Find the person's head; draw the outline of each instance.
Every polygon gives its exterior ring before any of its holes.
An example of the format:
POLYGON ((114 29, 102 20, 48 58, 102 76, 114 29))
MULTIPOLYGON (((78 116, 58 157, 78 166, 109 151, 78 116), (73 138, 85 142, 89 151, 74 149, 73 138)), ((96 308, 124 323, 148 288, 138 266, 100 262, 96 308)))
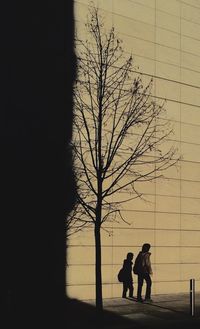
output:
POLYGON ((142 252, 148 252, 150 250, 151 246, 149 243, 144 243, 146 244, 143 244, 142 248, 142 252))
POLYGON ((130 253, 127 253, 127 258, 128 260, 132 260, 134 255, 132 252, 128 252, 130 253))

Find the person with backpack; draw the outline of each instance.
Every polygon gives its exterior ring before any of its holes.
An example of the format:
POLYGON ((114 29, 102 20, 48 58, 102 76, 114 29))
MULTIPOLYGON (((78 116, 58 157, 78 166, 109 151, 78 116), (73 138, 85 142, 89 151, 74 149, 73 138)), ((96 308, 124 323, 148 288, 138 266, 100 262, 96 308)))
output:
POLYGON ((137 297, 137 301, 140 302, 146 301, 148 302, 152 302, 151 295, 151 287, 152 283, 151 276, 153 274, 152 271, 150 258, 151 254, 149 251, 151 247, 150 243, 146 243, 142 245, 142 250, 141 250, 136 258, 135 263, 133 268, 133 272, 138 275, 138 282, 137 297), (145 298, 143 301, 142 294, 142 287, 145 279, 146 283, 146 291, 145 298))
POLYGON ((123 269, 122 267, 123 276, 122 280, 123 284, 123 287, 122 298, 126 298, 127 291, 129 290, 129 297, 133 298, 133 285, 132 268, 133 262, 132 262, 134 254, 131 252, 130 251, 127 255, 127 256, 123 263, 123 269))

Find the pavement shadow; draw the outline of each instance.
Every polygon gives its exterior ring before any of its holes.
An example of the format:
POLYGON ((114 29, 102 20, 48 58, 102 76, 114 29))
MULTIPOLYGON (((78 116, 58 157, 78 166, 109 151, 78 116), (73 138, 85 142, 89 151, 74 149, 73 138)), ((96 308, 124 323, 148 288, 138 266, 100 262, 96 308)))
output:
POLYGON ((85 328, 89 329, 91 328, 95 329, 112 328, 138 328, 138 324, 131 320, 130 320, 110 311, 104 310, 100 315, 96 310, 96 309, 93 305, 74 299, 67 298, 66 304, 67 320, 68 328, 72 329, 85 328))
MULTIPOLYGON (((91 329, 157 329, 162 327, 162 329, 167 329, 171 327, 175 327, 177 329, 181 329, 185 328, 190 329, 200 329, 200 323, 198 319, 192 318, 185 312, 178 311, 173 309, 174 308, 163 307, 154 303, 146 303, 142 304, 138 303, 137 304, 144 305, 145 310, 141 311, 140 307, 133 310, 133 313, 136 315, 134 319, 126 317, 126 313, 122 314, 119 314, 115 311, 105 309, 102 313, 98 313, 94 305, 74 299, 67 298, 66 303, 66 320, 67 328, 72 329, 86 328, 91 329), (169 314, 161 312, 163 308, 164 309, 174 313, 169 314), (151 310, 153 309, 148 306, 152 306, 155 310, 151 310), (144 316, 140 316, 142 312, 144 316)), ((127 298, 136 304, 136 299, 131 298, 127 298)))
MULTIPOLYGON (((165 306, 159 305, 160 302, 146 302, 145 300, 145 302, 141 304, 145 305, 149 305, 153 307, 161 309, 166 310, 177 313, 181 314, 188 315, 189 313, 185 311, 174 309, 176 308, 165 306)), ((137 303, 137 299, 135 298, 126 298, 128 299, 137 303)), ((173 302, 176 300, 172 300, 171 302, 173 302)), ((170 301, 166 301, 169 303, 170 301)))
POLYGON ((184 315, 188 315, 188 312, 180 310, 174 309, 173 307, 163 306, 156 304, 158 303, 154 303, 150 302, 152 303, 145 302, 146 305, 150 305, 157 308, 166 310, 176 313, 184 315))
MULTIPOLYGON (((195 329, 200 328, 200 318, 198 317, 196 311, 195 317, 190 317, 189 310, 185 308, 185 310, 175 309, 175 305, 174 307, 160 305, 161 301, 155 302, 150 302, 138 303, 135 298, 126 298, 138 305, 142 306, 137 309, 135 313, 143 313, 148 319, 148 326, 147 324, 148 329, 153 328, 158 328, 162 327, 162 329, 170 328, 172 326, 176 327, 176 329, 185 329, 183 328, 191 329, 195 329), (168 310, 170 312, 164 312, 168 310)), ((180 302, 180 300, 176 300, 172 299, 173 300, 163 301, 167 303, 180 302)))

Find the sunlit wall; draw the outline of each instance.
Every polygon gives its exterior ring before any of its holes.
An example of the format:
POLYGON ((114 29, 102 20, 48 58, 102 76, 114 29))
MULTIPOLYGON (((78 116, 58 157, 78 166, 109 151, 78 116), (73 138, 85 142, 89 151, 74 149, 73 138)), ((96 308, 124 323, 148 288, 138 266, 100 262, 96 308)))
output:
MULTIPOLYGON (((122 288, 117 279, 117 273, 126 255, 130 251, 136 255, 144 242, 148 242, 152 245, 153 289, 153 294, 189 292, 189 278, 196 278, 196 289, 200 292, 200 143, 200 0, 102 0, 95 1, 102 10, 108 22, 108 26, 113 24, 121 37, 125 50, 133 54, 135 64, 143 74, 144 83, 148 81, 152 75, 154 79, 154 93, 157 98, 165 98, 168 118, 172 121, 174 129, 173 142, 178 147, 178 151, 182 158, 177 166, 169 169, 165 174, 165 178, 143 185, 143 191, 146 201, 137 199, 125 206, 124 211, 126 218, 132 225, 121 222, 113 224, 109 228, 110 236, 106 231, 102 231, 102 246, 103 298, 120 297, 122 288)), ((67 292, 69 296, 82 299, 95 298, 94 244, 93 229, 70 236, 68 243, 67 292)), ((78 34, 82 38, 84 24, 88 10, 89 0, 75 0, 76 25, 78 34)), ((138 279, 134 276, 136 290, 138 279)))

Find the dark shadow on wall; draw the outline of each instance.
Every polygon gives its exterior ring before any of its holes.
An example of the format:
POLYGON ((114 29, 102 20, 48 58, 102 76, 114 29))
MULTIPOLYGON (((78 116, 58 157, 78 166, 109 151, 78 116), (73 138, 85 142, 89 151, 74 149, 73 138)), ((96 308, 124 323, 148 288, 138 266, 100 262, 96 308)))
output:
POLYGON ((74 185, 71 164, 71 155, 67 147, 71 137, 72 125, 72 86, 75 70, 73 46, 73 1, 67 0, 12 0, 2 2, 0 14, 1 53, 0 72, 1 86, 0 109, 0 150, 1 154, 0 169, 1 203, 0 211, 1 215, 1 284, 2 312, 5 316, 6 323, 5 327, 35 328, 42 327, 67 328, 64 323, 66 311, 65 298, 65 266, 66 252, 65 229, 65 215, 72 207, 74 200, 74 185))

